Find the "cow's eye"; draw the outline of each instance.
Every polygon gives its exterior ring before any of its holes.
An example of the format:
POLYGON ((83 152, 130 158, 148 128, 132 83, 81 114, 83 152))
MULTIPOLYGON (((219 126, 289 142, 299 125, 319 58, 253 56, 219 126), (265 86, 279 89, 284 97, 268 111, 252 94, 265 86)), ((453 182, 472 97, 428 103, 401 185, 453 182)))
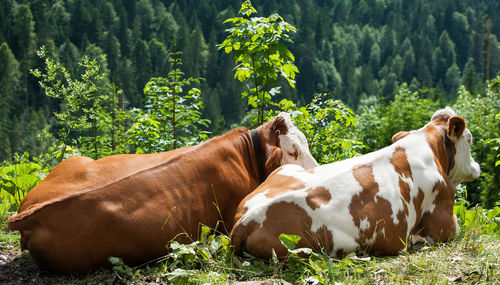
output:
POLYGON ((297 158, 298 155, 297 151, 288 151, 288 155, 292 157, 297 158))

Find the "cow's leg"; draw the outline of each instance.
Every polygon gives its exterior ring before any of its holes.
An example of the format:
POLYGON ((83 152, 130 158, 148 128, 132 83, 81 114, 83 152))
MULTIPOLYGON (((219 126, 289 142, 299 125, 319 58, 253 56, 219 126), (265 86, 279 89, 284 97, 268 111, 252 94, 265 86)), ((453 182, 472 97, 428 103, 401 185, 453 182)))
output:
POLYGON ((430 243, 439 243, 447 241, 455 237, 458 233, 460 229, 456 217, 451 210, 440 209, 436 207, 436 209, 431 213, 425 213, 422 217, 421 221, 419 225, 420 230, 419 235, 424 238, 430 243))

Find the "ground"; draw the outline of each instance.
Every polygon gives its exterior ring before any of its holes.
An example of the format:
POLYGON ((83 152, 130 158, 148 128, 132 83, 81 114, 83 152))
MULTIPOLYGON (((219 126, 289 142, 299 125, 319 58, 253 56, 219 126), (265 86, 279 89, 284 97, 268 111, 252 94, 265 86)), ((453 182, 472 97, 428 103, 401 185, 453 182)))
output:
MULTIPOLYGON (((463 235, 456 240, 445 244, 433 246, 423 244, 415 246, 395 257, 352 256, 343 260, 332 260, 327 257, 323 260, 311 260, 290 261, 285 265, 280 265, 279 269, 269 270, 259 276, 246 277, 246 273, 234 273, 242 269, 228 268, 222 269, 216 265, 212 268, 203 267, 199 270, 185 270, 191 274, 188 278, 177 282, 171 278, 172 268, 163 264, 145 268, 128 268, 125 273, 115 270, 103 270, 86 275, 78 276, 59 275, 40 270, 27 251, 21 252, 19 245, 19 235, 0 229, 0 284, 154 284, 187 283, 200 284, 241 282, 235 284, 289 284, 285 280, 299 284, 330 284, 336 282, 347 284, 433 284, 461 283, 466 284, 500 284, 500 240, 498 235, 463 235), (315 262, 318 266, 311 265, 315 262)), ((251 267, 255 269, 260 262, 269 269, 273 267, 272 263, 267 263, 250 259, 251 267)), ((241 259, 244 263, 248 263, 248 259, 241 259)))

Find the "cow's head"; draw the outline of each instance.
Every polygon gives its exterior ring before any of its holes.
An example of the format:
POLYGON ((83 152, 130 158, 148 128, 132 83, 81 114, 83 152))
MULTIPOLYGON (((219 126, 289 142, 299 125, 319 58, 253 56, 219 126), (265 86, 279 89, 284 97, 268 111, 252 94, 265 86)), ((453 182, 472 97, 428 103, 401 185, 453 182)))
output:
POLYGON ((288 164, 297 164, 307 169, 318 166, 318 164, 314 158, 310 153, 305 135, 295 127, 288 113, 282 112, 274 118, 274 120, 262 126, 262 130, 265 156, 264 167, 265 165, 265 175, 267 176, 273 171, 281 165, 288 164))
MULTIPOLYGON (((440 130, 439 141, 444 143, 442 156, 446 156, 447 164, 447 174, 454 187, 464 181, 471 181, 479 177, 480 173, 480 165, 471 157, 470 147, 472 143, 472 136, 467 127, 465 119, 457 115, 450 107, 436 111, 432 117, 431 122, 418 131, 422 130, 428 134, 428 139, 433 136, 431 134, 440 130)), ((392 140, 394 142, 404 137, 411 132, 399 132, 393 136, 392 140)), ((431 145, 436 142, 429 141, 431 145)))
POLYGON ((473 157, 471 156, 470 149, 472 142, 472 137, 471 133, 467 128, 465 119, 457 115, 449 106, 443 109, 436 111, 431 120, 431 123, 442 124, 445 131, 445 140, 449 140, 450 156, 451 156, 449 164, 448 177, 451 181, 454 187, 464 181, 471 181, 479 177, 480 173, 480 167, 478 163, 474 161, 473 157))

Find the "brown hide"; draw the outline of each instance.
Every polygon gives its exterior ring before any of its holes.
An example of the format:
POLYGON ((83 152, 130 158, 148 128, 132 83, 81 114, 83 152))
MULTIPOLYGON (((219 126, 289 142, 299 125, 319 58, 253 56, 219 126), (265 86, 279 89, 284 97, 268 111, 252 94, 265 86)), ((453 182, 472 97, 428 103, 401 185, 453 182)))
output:
MULTIPOLYGON (((256 156, 249 131, 240 129, 212 139, 200 145, 158 154, 132 155, 118 155, 95 160, 82 157, 71 158, 62 162, 36 187, 25 198, 18 213, 10 218, 8 228, 21 231, 23 248, 28 249, 39 265, 45 269, 65 273, 83 273, 108 265, 108 256, 122 257, 127 264, 139 264, 166 254, 168 242, 173 239, 182 242, 189 242, 197 238, 200 223, 214 228, 219 220, 223 220, 228 231, 232 229, 232 220, 238 203, 259 184, 259 171, 256 156), (220 210, 222 218, 216 208, 216 203, 220 210)), ((280 144, 271 122, 256 129, 262 149, 261 164, 268 161, 266 149, 280 144), (270 146, 265 145, 270 141, 279 144, 270 146)), ((267 174, 271 169, 263 169, 267 174)), ((279 161, 271 164, 279 165, 279 161)))

